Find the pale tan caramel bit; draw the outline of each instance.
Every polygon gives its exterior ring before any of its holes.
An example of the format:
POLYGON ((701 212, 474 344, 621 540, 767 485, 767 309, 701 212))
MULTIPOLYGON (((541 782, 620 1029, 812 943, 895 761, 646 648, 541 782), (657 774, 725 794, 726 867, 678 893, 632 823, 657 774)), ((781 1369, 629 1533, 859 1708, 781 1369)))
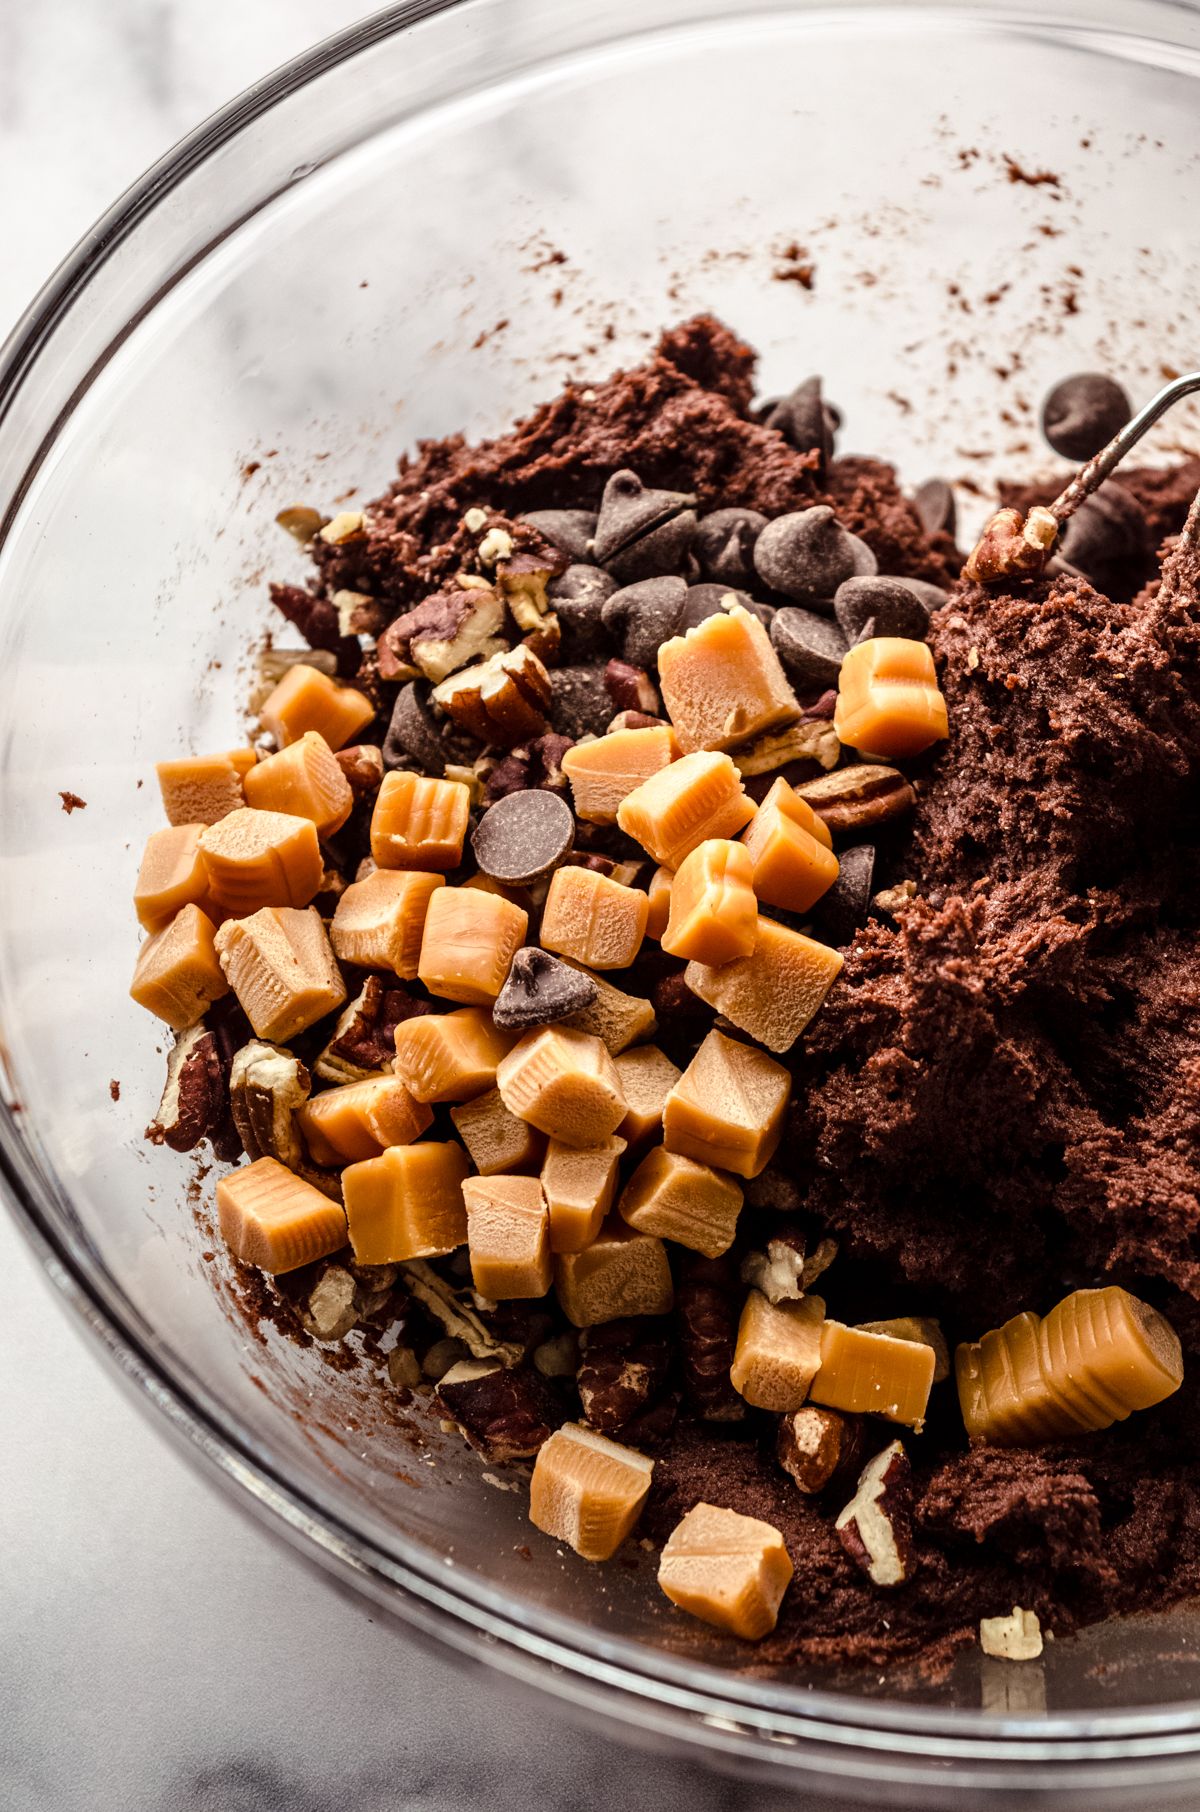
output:
POLYGON ((669 919, 674 871, 660 865, 652 877, 648 893, 649 906, 646 930, 646 936, 659 941, 667 927, 669 919))
POLYGON ((663 702, 685 753, 701 750, 727 750, 797 722, 802 712, 765 629, 757 616, 738 604, 708 618, 682 636, 664 642, 657 653, 663 702))
POLYGON ((759 900, 795 912, 806 912, 836 881, 839 871, 828 828, 818 819, 807 801, 799 797, 782 777, 775 782, 740 840, 753 858, 753 888, 759 900))
POLYGON ((669 954, 712 966, 720 966, 751 955, 755 947, 758 912, 752 882, 755 865, 743 844, 715 838, 700 845, 682 863, 673 881, 668 925, 661 938, 662 948, 669 954))
POLYGON ((674 870, 707 838, 733 838, 755 816, 756 805, 745 793, 737 771, 726 753, 693 753, 668 766, 626 797, 618 810, 619 827, 643 846, 656 862, 674 870))
POLYGON ((387 1076, 333 1088, 307 1101, 295 1115, 315 1164, 338 1167, 376 1157, 388 1146, 413 1144, 433 1122, 432 1108, 415 1101, 399 1077, 387 1076))
POLYGON ((394 1069, 418 1102, 467 1102, 495 1087, 497 1066, 516 1043, 517 1035, 496 1028, 488 1008, 469 1007, 443 1015, 424 1015, 411 1018, 396 1026, 394 1069))
POLYGON ((243 784, 245 803, 253 809, 285 813, 311 819, 320 837, 329 837, 347 821, 354 803, 354 794, 344 772, 322 736, 310 730, 291 745, 260 762, 246 774, 243 784))
POLYGON ((598 1038, 556 1024, 527 1032, 497 1067, 496 1081, 508 1109, 559 1141, 580 1148, 599 1146, 614 1133, 628 1109, 611 1056, 598 1038))
POLYGON ((576 745, 563 754, 562 767, 571 784, 576 817, 584 821, 615 824, 620 803, 650 777, 679 758, 681 752, 673 730, 668 726, 615 731, 588 743, 576 745))
POLYGON ((498 1088, 493 1088, 473 1100, 451 1109, 451 1118, 480 1176, 503 1174, 538 1174, 547 1148, 547 1136, 512 1113, 505 1107, 498 1088))
POLYGON ((552 1267, 549 1240, 549 1217, 538 1177, 491 1176, 470 1178, 462 1185, 468 1224, 468 1239, 474 1289, 490 1300, 542 1298, 551 1287, 552 1267))
POLYGON ((769 1057, 714 1030, 709 1034, 666 1100, 663 1119, 665 1147, 700 1162, 745 1178, 755 1178, 765 1168, 780 1141, 791 1088, 790 1072, 769 1057))
POLYGON ((300 739, 307 731, 317 731, 335 753, 354 741, 375 716, 375 707, 364 694, 350 687, 343 687, 314 667, 299 662, 287 671, 263 704, 260 714, 260 723, 275 739, 281 749, 300 739))
POLYGON ((648 909, 648 895, 592 870, 576 866, 560 867, 553 875, 543 911, 540 940, 544 949, 569 957, 591 969, 600 971, 629 967, 644 938, 648 909))
POLYGON ((758 1640, 775 1628, 781 1601, 793 1577, 793 1568, 780 1532, 766 1522, 700 1502, 677 1524, 662 1551, 658 1575, 659 1586, 675 1605, 701 1620, 747 1640, 758 1640))
POLYGON ((445 1255, 457 1249, 467 1240, 467 1221, 463 1193, 468 1167, 465 1153, 456 1142, 427 1142, 386 1148, 379 1157, 348 1167, 341 1173, 350 1237, 357 1263, 364 1265, 388 1264, 445 1255))
POLYGON ((523 944, 528 924, 528 913, 500 896, 470 888, 446 888, 432 896, 427 911, 417 975, 432 994, 465 1004, 490 1006, 502 989, 516 951, 523 944))
POLYGON ((344 1004, 348 995, 320 917, 315 909, 266 908, 246 918, 227 921, 216 935, 216 949, 223 969, 258 1037, 282 1044, 344 1004))
POLYGON ((840 953, 759 914, 753 953, 717 968, 698 961, 689 962, 684 978, 688 988, 733 1023, 772 1051, 788 1051, 818 1011, 845 961, 840 953))
POLYGON ((614 1202, 619 1164, 626 1149, 624 1138, 613 1136, 597 1147, 580 1149, 551 1138, 541 1172, 541 1184, 550 1216, 550 1246, 553 1253, 582 1251, 595 1239, 614 1202))
POLYGON ((825 1302, 811 1293, 798 1300, 786 1300, 774 1305, 759 1290, 750 1290, 740 1317, 734 1362, 730 1374, 735 1389, 754 1407, 785 1413, 801 1408, 820 1367, 825 1302))
POLYGON ((733 1243, 744 1192, 732 1177, 659 1146, 648 1154, 628 1182, 617 1205, 621 1216, 633 1228, 670 1240, 713 1259, 724 1254, 733 1243))
POLYGON ((208 895, 208 876, 199 847, 200 835, 205 827, 198 823, 178 826, 153 832, 147 841, 134 894, 135 909, 140 923, 151 933, 163 931, 185 905, 198 905, 215 924, 224 913, 208 895))
POLYGON ((377 796, 371 823, 371 853, 379 868, 442 872, 457 867, 462 858, 462 846, 469 819, 470 796, 468 787, 460 782, 427 778, 402 769, 386 773, 377 796))
POLYGON ((183 1031, 199 1020, 212 1002, 227 993, 230 985, 223 972, 215 945, 213 923, 200 908, 192 903, 183 907, 166 928, 148 939, 138 952, 130 996, 177 1031, 183 1031))
POLYGON ((363 880, 352 883, 338 899, 330 934, 338 959, 369 969, 386 969, 405 980, 416 979, 428 905, 434 893, 445 886, 444 875, 407 870, 378 869, 363 880))
POLYGON ((554 1278, 557 1297, 569 1320, 577 1327, 589 1327, 630 1316, 669 1314, 674 1305, 673 1284, 665 1247, 658 1237, 637 1232, 615 1214, 608 1217, 594 1241, 583 1252, 554 1255, 554 1278))
POLYGON ((293 1270, 327 1256, 346 1245, 348 1224, 342 1208, 273 1158, 267 1157, 235 1170, 218 1182, 216 1192, 220 1231, 226 1244, 241 1263, 249 1264, 275 1275, 293 1270))
POLYGON ((564 956, 563 961, 591 977, 599 989, 596 997, 589 1006, 559 1023, 565 1026, 600 1038, 614 1058, 641 1039, 651 1036, 658 1027, 652 1004, 642 997, 628 995, 613 986, 603 977, 570 958, 564 956))
MULTIPOLYGON (((157 763, 156 771, 168 824, 174 827, 195 823, 207 826, 216 822, 244 804, 243 779, 247 767, 235 759, 235 752, 229 751, 206 756, 181 757, 157 763)), ((246 750, 251 767, 256 759, 253 750, 246 750)))
POLYGON ((827 1320, 821 1334, 821 1366, 809 1390, 813 1402, 851 1413, 872 1413, 921 1431, 936 1367, 933 1347, 827 1320))
POLYGON ((569 1424, 553 1433, 538 1451, 530 1489, 530 1521, 545 1534, 572 1547, 582 1558, 597 1561, 609 1559, 634 1528, 651 1482, 653 1462, 641 1454, 585 1427, 569 1424))
POLYGON ((617 1131, 626 1142, 630 1155, 637 1157, 660 1135, 666 1099, 683 1072, 654 1044, 619 1053, 614 1060, 622 1088, 628 1104, 628 1111, 617 1131))
POLYGON ((323 866, 316 829, 310 819, 294 815, 240 808, 204 830, 198 841, 213 898, 230 912, 244 918, 264 907, 306 907, 320 888, 323 866))

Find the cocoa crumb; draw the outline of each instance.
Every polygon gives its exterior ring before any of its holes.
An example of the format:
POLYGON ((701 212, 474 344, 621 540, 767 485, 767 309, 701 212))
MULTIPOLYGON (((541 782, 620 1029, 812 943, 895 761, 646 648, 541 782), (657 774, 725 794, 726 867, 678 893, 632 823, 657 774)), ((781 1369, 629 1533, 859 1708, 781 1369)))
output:
POLYGON ((77 809, 86 809, 87 802, 73 792, 67 791, 60 791, 59 796, 62 802, 62 808, 68 815, 77 809))

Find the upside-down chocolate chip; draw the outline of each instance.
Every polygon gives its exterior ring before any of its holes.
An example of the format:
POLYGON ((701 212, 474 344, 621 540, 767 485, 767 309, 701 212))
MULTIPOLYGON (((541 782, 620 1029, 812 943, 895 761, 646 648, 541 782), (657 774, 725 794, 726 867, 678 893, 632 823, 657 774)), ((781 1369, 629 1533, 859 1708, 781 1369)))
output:
POLYGON ((801 691, 835 687, 848 644, 841 627, 827 618, 797 607, 787 607, 777 611, 770 628, 772 645, 790 679, 801 691))
POLYGON ((929 614, 921 600, 906 587, 886 576, 854 577, 839 586, 834 599, 835 615, 849 644, 859 639, 868 621, 874 619, 874 634, 881 637, 893 637, 923 641, 928 634, 929 614))
POLYGON ((529 525, 574 561, 585 562, 590 559, 590 543, 595 533, 597 521, 596 512, 566 509, 526 512, 517 519, 529 525))
POLYGON ((552 694, 551 717, 556 731, 573 742, 587 735, 603 736, 612 713, 612 701, 605 686, 604 667, 592 665, 561 666, 549 672, 552 694))
POLYGON ((524 885, 551 871, 574 845, 575 818, 564 800, 547 790, 529 790, 523 793, 513 793, 488 807, 470 838, 479 868, 492 879, 508 885, 524 885))
POLYGON ((526 946, 516 952, 506 981, 493 1006, 493 1020, 503 1030, 520 1030, 556 1022, 585 1010, 598 996, 598 984, 590 975, 572 968, 549 953, 533 946, 526 946))
POLYGON ((823 477, 828 460, 833 457, 835 428, 840 424, 840 416, 837 410, 823 403, 821 393, 822 379, 816 376, 806 380, 778 403, 767 417, 765 426, 777 430, 800 453, 815 451, 819 454, 818 475, 823 477))
POLYGON ((838 856, 839 871, 837 879, 821 898, 815 910, 837 946, 850 943, 856 930, 866 923, 871 903, 875 854, 874 846, 863 844, 841 851, 838 856))
POLYGON ((603 494, 593 542, 594 559, 624 584, 681 570, 696 530, 695 497, 685 493, 647 489, 633 471, 623 469, 610 477, 603 494))
POLYGON ((674 636, 686 606, 689 589, 684 578, 669 575, 626 586, 612 594, 604 603, 602 613, 604 625, 620 647, 622 656, 629 664, 649 670, 656 667, 658 650, 662 643, 674 636))
POLYGON ((692 546, 706 580, 738 588, 754 581, 753 549, 761 530, 766 527, 768 518, 755 511, 744 507, 732 507, 715 511, 700 519, 692 546))
POLYGON ((878 568, 874 555, 864 542, 849 533, 836 519, 830 505, 819 505, 774 519, 760 535, 754 549, 755 569, 768 585, 787 596, 832 614, 832 597, 847 578, 873 575, 878 568))
POLYGON ((1123 388, 1104 373, 1080 373, 1066 378, 1050 391, 1042 405, 1041 423, 1043 435, 1055 451, 1072 460, 1087 461, 1100 451, 1132 417, 1132 406, 1123 388))
POLYGON ((603 606, 618 588, 616 579, 596 566, 575 564, 549 585, 546 594, 560 624, 560 654, 562 662, 567 665, 602 660, 611 651, 612 639, 603 620, 603 606))

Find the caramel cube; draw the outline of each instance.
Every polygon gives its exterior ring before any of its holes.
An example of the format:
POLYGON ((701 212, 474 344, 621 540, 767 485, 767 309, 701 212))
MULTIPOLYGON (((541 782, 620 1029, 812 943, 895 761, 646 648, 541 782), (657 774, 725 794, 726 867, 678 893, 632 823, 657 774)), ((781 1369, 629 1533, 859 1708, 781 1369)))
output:
POLYGON ((216 934, 215 945, 223 969, 258 1037, 283 1044, 346 1002, 347 992, 317 909, 267 908, 242 919, 227 921, 216 934))
POLYGON ((740 1317, 731 1381, 745 1401, 755 1407, 785 1413, 801 1408, 821 1365, 825 1304, 822 1298, 808 1293, 798 1300, 786 1300, 773 1305, 761 1291, 750 1290, 740 1317))
POLYGON ((314 667, 299 662, 287 671, 263 704, 260 715, 261 724, 274 738, 281 749, 297 741, 308 731, 319 732, 333 753, 353 743, 375 716, 375 707, 364 694, 350 687, 343 687, 314 667))
POLYGON ((757 1640, 775 1628, 780 1604, 793 1576, 793 1568, 780 1532, 769 1523, 702 1502, 696 1505, 673 1530, 661 1553, 658 1584, 671 1601, 697 1618, 744 1639, 757 1640))
POLYGON ((462 846, 469 819, 470 793, 465 783, 423 777, 407 771, 395 770, 385 775, 377 796, 371 823, 371 849, 374 860, 380 869, 403 869, 441 872, 456 868, 462 860, 462 846))
POLYGON ((448 887, 432 895, 427 909, 417 976, 433 995, 470 1005, 490 1005, 501 992, 516 950, 523 944, 528 924, 528 914, 502 897, 475 889, 448 887))
POLYGON ((244 804, 243 777, 256 758, 253 750, 245 750, 248 763, 238 758, 243 752, 230 751, 206 756, 182 757, 157 763, 156 768, 164 809, 169 824, 174 827, 198 823, 206 826, 216 822, 244 804))
POLYGON ((683 977, 690 990, 769 1050, 786 1052, 816 1014, 844 963, 840 952, 759 915, 753 953, 716 968, 698 961, 690 961, 683 977))
POLYGON ((451 1118, 480 1176, 503 1174, 538 1174, 547 1148, 546 1135, 511 1113, 504 1104, 498 1088, 493 1089, 451 1110, 451 1118))
POLYGON ((600 1039, 558 1024, 528 1031, 498 1065, 495 1082, 508 1109, 559 1141, 580 1148, 601 1146, 616 1130, 628 1109, 613 1061, 600 1039))
POLYGON ((704 842, 683 861, 673 882, 668 925, 661 939, 664 952, 711 966, 720 966, 751 955, 755 947, 758 914, 756 897, 751 884, 754 870, 751 857, 743 844, 715 838, 704 842))
POLYGON ((312 820, 319 837, 329 837, 345 823, 354 805, 354 795, 346 776, 324 738, 315 731, 308 731, 295 742, 251 768, 242 783, 246 804, 253 809, 290 814, 312 820))
POLYGON ((648 895, 593 870, 568 865, 555 870, 543 910, 540 938, 542 948, 571 958, 593 970, 623 969, 633 962, 644 937, 648 911, 648 895))
POLYGON ((593 1242, 615 1199, 618 1168, 626 1147, 624 1139, 613 1135, 599 1146, 581 1149, 551 1138, 541 1172, 541 1184, 550 1218, 550 1248, 553 1253, 580 1252, 593 1242))
POLYGON ((413 1144, 433 1122, 432 1109, 415 1101, 399 1077, 387 1076, 336 1087, 308 1100, 295 1114, 314 1163, 335 1168, 376 1157, 388 1146, 413 1144))
POLYGON ((339 1205, 274 1159, 266 1156, 247 1166, 233 1171, 217 1183, 216 1194, 221 1235, 236 1259, 277 1276, 332 1254, 347 1243, 346 1215, 339 1205))
POLYGON ((850 648, 840 669, 834 727, 842 743, 888 761, 914 756, 949 735, 946 703, 938 688, 932 653, 926 643, 892 637, 877 637, 850 648))
MULTIPOLYGON (((810 831, 782 802, 771 803, 770 793, 740 839, 752 862, 752 886, 756 897, 765 903, 798 913, 806 912, 836 881, 840 867, 829 845, 829 832, 822 824, 823 838, 810 831)), ((815 825, 820 823, 806 802, 791 794, 795 807, 803 807, 815 825)), ((788 784, 782 780, 776 782, 772 794, 788 784)))
POLYGON ((591 977, 598 989, 597 996, 588 1007, 560 1022, 563 1026, 599 1037, 614 1058, 640 1039, 650 1036, 656 1030, 657 1022, 651 1002, 641 997, 628 995, 572 958, 564 957, 564 961, 591 977))
POLYGON ((342 1180, 350 1238, 356 1262, 362 1265, 388 1264, 445 1255, 455 1250, 467 1240, 467 1219, 462 1190, 469 1171, 465 1154, 457 1142, 429 1142, 387 1148, 377 1157, 344 1169, 342 1180))
POLYGON ((208 876, 199 847, 200 835, 205 827, 197 822, 154 831, 147 841, 134 893, 135 910, 142 926, 152 933, 164 930, 185 905, 197 904, 213 921, 222 911, 208 895, 208 876))
POLYGON ((646 930, 646 936, 660 941, 669 919, 674 871, 660 865, 655 871, 650 883, 648 894, 649 905, 646 930))
POLYGON ((176 1031, 184 1031, 202 1017, 213 1001, 228 993, 230 984, 222 970, 215 944, 213 923, 197 905, 185 905, 166 928, 149 938, 139 950, 129 995, 176 1031))
POLYGON ((659 1238, 632 1229, 618 1215, 609 1215, 594 1241, 582 1252, 556 1254, 554 1260, 554 1281, 559 1303, 575 1327, 591 1327, 629 1316, 655 1316, 670 1313, 674 1306, 673 1284, 665 1247, 659 1238))
POLYGON ((777 809, 812 836, 828 850, 832 850, 832 839, 830 829, 817 814, 807 799, 801 797, 781 774, 776 779, 761 802, 760 810, 777 809))
POLYGON ((312 821, 301 816, 240 808, 202 831, 199 844, 213 898, 234 915, 246 917, 265 907, 305 907, 320 888, 323 866, 316 829, 312 821))
POLYGON ((664 704, 685 754, 701 750, 727 750, 798 721, 801 709, 760 618, 737 603, 660 646, 658 653, 659 680, 664 704))
POLYGON ((660 1135, 666 1099, 682 1074, 678 1067, 655 1045, 646 1045, 618 1054, 614 1060, 621 1086, 628 1104, 626 1116, 618 1128, 618 1135, 625 1140, 631 1156, 638 1156, 660 1135))
POLYGON ((587 1428, 569 1424, 553 1433, 538 1451, 530 1489, 530 1520, 544 1533, 574 1549, 582 1558, 597 1561, 610 1559, 635 1526, 651 1482, 653 1462, 641 1454, 587 1428))
POLYGON ((756 804, 745 794, 739 773, 726 753, 693 753, 668 766, 627 796, 620 806, 617 819, 620 828, 642 845, 657 863, 677 871, 684 859, 706 839, 734 837, 755 816, 756 804))
POLYGON ((667 1098, 663 1118, 665 1147, 697 1162, 747 1178, 757 1177, 769 1162, 782 1136, 784 1117, 792 1089, 790 1072, 763 1053, 714 1031, 710 1032, 667 1098))
POLYGON ((733 1245, 744 1193, 732 1177, 658 1146, 645 1158, 628 1182, 618 1205, 621 1217, 633 1228, 668 1239, 711 1258, 719 1257, 733 1245))
POLYGON ((516 1043, 516 1035, 496 1029, 489 1008, 469 1007, 443 1015, 422 1015, 408 1019, 396 1027, 394 1068, 416 1100, 423 1102, 469 1101, 495 1087, 497 1066, 516 1043))
POLYGON ((576 817, 584 821, 614 824, 622 801, 652 776, 678 758, 681 752, 673 730, 668 726, 614 731, 593 741, 571 747, 562 757, 562 768, 571 783, 576 817))
POLYGON ((937 1362, 933 1347, 827 1320, 821 1332, 821 1364, 808 1392, 813 1402, 849 1413, 872 1413, 921 1431, 937 1362))
POLYGON ((535 1177, 494 1176, 469 1178, 463 1185, 473 1283, 477 1293, 494 1301, 539 1298, 548 1292, 552 1277, 548 1215, 540 1181, 535 1177))
POLYGON ((444 875, 382 868, 348 886, 338 900, 330 932, 333 948, 341 961, 369 969, 385 969, 408 981, 416 979, 429 901, 435 892, 445 886, 444 875))

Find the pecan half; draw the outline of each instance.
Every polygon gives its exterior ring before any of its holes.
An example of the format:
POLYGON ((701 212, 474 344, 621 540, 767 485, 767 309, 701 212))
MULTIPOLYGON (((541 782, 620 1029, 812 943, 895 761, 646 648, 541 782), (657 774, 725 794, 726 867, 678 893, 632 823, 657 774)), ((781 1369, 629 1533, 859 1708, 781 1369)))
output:
POLYGON ((782 1416, 777 1432, 776 1457, 780 1465, 792 1477, 801 1493, 812 1495, 844 1480, 848 1483, 862 1466, 869 1438, 864 1418, 806 1404, 802 1409, 782 1416))
POLYGON ((426 599, 414 609, 395 619, 379 638, 378 651, 382 678, 402 677, 399 670, 412 662, 432 681, 439 682, 474 660, 506 651, 508 644, 500 638, 505 618, 504 599, 492 588, 464 590, 454 585, 426 599))
POLYGON ((810 806, 831 832, 856 831, 897 818, 912 810, 915 804, 915 793, 910 783, 897 769, 882 765, 863 763, 849 766, 797 786, 795 790, 810 806))
POLYGON ((155 1145, 165 1144, 177 1152, 189 1152, 208 1137, 217 1156, 228 1159, 240 1156, 241 1142, 232 1120, 228 1088, 216 1037, 203 1020, 177 1036, 175 1045, 168 1058, 167 1080, 156 1117, 144 1134, 155 1145))
POLYGON ((868 1462, 861 1475, 855 1495, 836 1518, 835 1529, 846 1553, 876 1585, 888 1587, 903 1583, 912 1573, 915 1561, 912 1527, 913 1504, 911 1470, 903 1445, 896 1440, 868 1462))
POLYGON ((624 1318, 580 1332, 581 1359, 575 1380, 587 1422, 599 1432, 610 1433, 623 1427, 647 1407, 663 1383, 674 1350, 668 1320, 656 1317, 624 1318))
POLYGON ((552 695, 549 675, 541 662, 524 644, 508 653, 500 653, 444 680, 433 692, 433 702, 446 711, 458 726, 485 742, 512 749, 545 733, 552 695))
POLYGON ((746 1406, 730 1379, 743 1294, 734 1270, 727 1258, 711 1260, 686 1252, 681 1257, 681 1272, 676 1291, 675 1319, 687 1401, 692 1411, 706 1420, 721 1422, 739 1421, 745 1418, 746 1406))
POLYGON ((312 1086, 309 1071, 290 1050, 255 1039, 241 1048, 233 1058, 229 1089, 232 1117, 250 1161, 271 1156, 339 1203, 342 1195, 338 1173, 313 1165, 294 1119, 295 1111, 306 1103, 312 1086))

